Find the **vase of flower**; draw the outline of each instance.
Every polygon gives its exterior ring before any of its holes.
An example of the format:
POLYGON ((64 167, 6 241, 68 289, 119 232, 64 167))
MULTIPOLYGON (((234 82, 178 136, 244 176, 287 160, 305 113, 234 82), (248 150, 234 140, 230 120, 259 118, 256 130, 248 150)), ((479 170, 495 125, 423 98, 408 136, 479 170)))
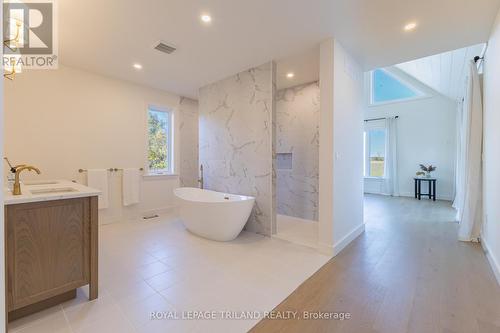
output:
POLYGON ((437 169, 437 167, 432 165, 426 166, 422 164, 420 164, 420 168, 424 173, 425 171, 425 176, 426 178, 430 178, 432 177, 431 173, 437 169))

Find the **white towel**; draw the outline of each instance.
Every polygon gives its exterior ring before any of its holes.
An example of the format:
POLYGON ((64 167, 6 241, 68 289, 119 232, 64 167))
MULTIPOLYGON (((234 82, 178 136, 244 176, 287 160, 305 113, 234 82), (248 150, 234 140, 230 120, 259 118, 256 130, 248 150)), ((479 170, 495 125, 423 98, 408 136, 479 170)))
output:
POLYGON ((140 170, 136 168, 134 169, 129 168, 123 170, 122 185, 123 206, 128 206, 139 203, 140 199, 140 170))
POLYGON ((100 190, 101 192, 98 197, 98 209, 104 209, 109 207, 109 201, 108 178, 108 171, 105 169, 90 169, 87 173, 87 185, 92 188, 100 190))

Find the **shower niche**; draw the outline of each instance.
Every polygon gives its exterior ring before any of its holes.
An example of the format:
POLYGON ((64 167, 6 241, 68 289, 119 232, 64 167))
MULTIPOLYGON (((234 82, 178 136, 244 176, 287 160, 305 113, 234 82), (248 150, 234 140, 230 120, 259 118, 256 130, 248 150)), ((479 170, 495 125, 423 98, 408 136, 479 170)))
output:
POLYGON ((293 157, 292 153, 277 153, 276 156, 276 160, 277 170, 292 170, 293 164, 293 157))

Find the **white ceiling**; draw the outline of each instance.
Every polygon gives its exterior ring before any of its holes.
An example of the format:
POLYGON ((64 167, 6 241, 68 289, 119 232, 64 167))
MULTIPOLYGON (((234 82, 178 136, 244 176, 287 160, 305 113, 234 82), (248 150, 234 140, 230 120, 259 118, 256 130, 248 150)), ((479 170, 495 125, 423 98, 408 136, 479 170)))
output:
POLYGON ((486 41, 500 4, 500 0, 300 0, 255 0, 249 1, 215 0, 59 0, 59 31, 60 61, 64 64, 196 98, 199 87, 273 59, 281 59, 311 49, 327 38, 334 36, 359 60, 366 70, 387 66, 453 49, 486 41), (170 56, 151 49, 158 40, 163 40, 178 46, 178 51, 170 56), (419 25, 416 31, 407 34, 401 29, 408 21, 417 21, 419 25), (214 20, 208 26, 199 21, 199 15, 208 12, 214 20), (140 73, 131 68, 134 61, 143 64, 144 68, 140 73))
POLYGON ((318 46, 292 56, 277 60, 276 77, 276 81, 277 89, 284 89, 306 83, 314 82, 319 80, 319 55, 319 44, 318 46), (287 75, 289 72, 294 74, 293 78, 288 78, 287 75))
POLYGON ((423 58, 397 65, 397 67, 438 92, 448 97, 453 100, 458 100, 462 98, 465 88, 466 80, 468 73, 467 67, 470 61, 476 56, 481 56, 485 44, 476 45, 423 58))

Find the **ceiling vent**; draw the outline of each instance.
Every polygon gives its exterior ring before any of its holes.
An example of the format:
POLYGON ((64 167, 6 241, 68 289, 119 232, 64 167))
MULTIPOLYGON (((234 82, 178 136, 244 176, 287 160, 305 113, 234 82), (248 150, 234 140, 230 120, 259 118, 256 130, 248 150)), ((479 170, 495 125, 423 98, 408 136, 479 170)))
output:
POLYGON ((172 46, 160 41, 154 48, 157 50, 167 54, 172 54, 175 50, 176 52, 176 47, 172 46))

